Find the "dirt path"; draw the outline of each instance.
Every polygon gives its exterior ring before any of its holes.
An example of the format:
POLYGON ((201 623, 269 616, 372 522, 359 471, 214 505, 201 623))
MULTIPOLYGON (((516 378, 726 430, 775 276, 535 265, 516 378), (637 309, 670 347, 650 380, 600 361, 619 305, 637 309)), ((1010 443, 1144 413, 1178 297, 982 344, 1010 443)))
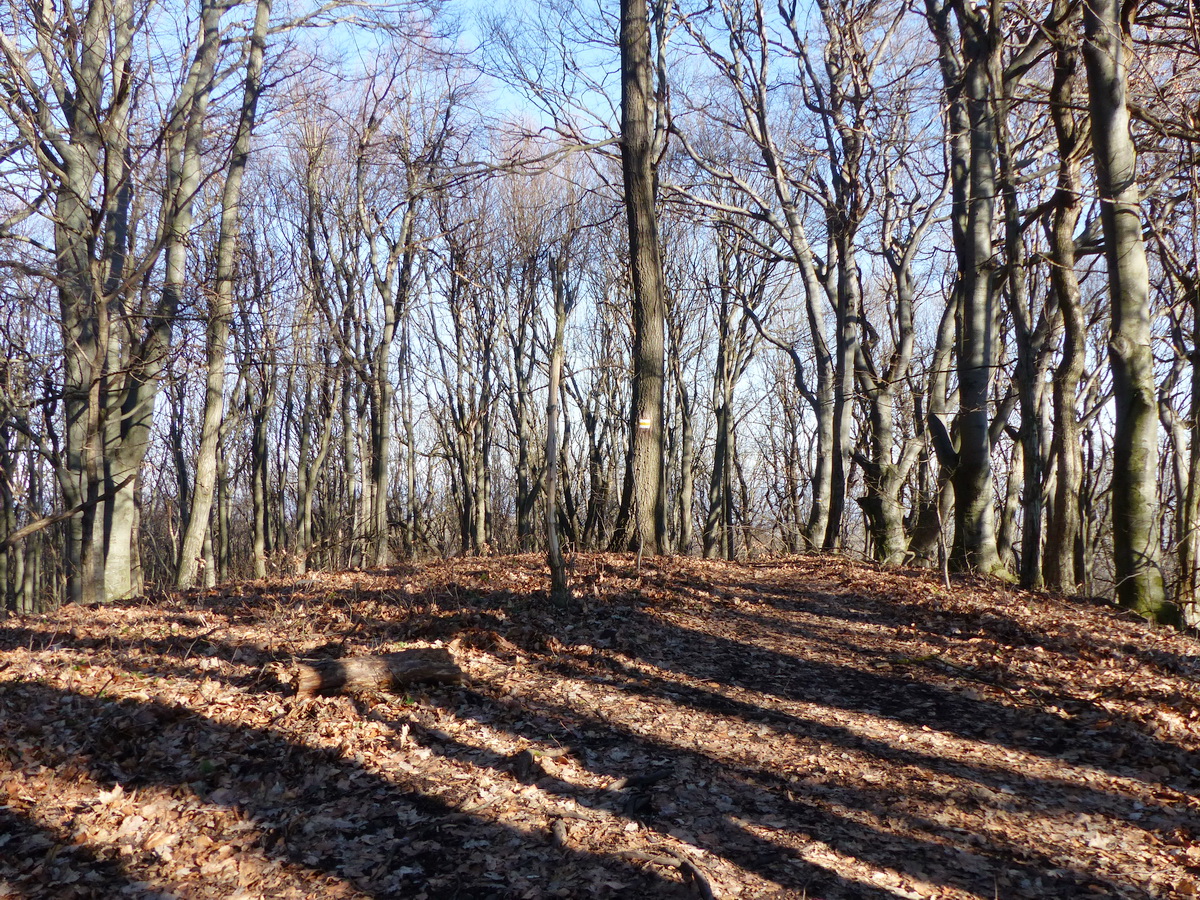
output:
POLYGON ((592 897, 1023 898, 1200 897, 1200 644, 1091 604, 1022 593, 980 581, 946 587, 924 573, 880 571, 833 558, 744 565, 684 560, 649 561, 638 572, 629 557, 587 556, 573 560, 578 603, 564 610, 547 603, 545 570, 537 557, 463 560, 395 570, 276 580, 98 610, 69 608, 45 617, 0 621, 0 897, 588 898, 592 897), (447 645, 468 677, 462 686, 423 688, 406 695, 300 698, 293 691, 295 660, 394 650, 413 645, 447 645))

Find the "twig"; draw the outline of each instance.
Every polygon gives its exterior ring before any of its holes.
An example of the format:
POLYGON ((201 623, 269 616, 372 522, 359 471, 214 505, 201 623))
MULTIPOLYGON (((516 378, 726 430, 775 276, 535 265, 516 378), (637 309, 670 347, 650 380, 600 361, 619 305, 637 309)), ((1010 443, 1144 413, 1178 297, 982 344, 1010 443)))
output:
POLYGON ((195 647, 201 641, 220 630, 220 625, 216 625, 199 635, 195 637, 189 645, 182 658, 184 662, 189 659, 195 647))
POLYGON ((626 859, 646 862, 652 864, 677 868, 687 875, 692 885, 704 900, 715 900, 715 896, 708 880, 701 870, 690 860, 669 850, 659 848, 652 852, 637 850, 620 851, 617 855, 626 859))

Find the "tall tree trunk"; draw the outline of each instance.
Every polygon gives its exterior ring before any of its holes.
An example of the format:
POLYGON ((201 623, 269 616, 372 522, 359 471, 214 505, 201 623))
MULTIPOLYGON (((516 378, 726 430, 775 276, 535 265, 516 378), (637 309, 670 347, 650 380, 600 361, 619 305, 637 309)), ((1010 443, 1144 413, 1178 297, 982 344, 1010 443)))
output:
POLYGON ((405 512, 403 533, 405 551, 410 558, 415 555, 420 523, 420 508, 417 496, 416 441, 412 394, 413 368, 411 364, 411 349, 409 345, 408 317, 401 321, 400 354, 399 359, 402 425, 405 443, 405 512))
POLYGON ((932 564, 940 553, 943 525, 949 518, 952 489, 951 480, 953 466, 942 459, 943 454, 934 452, 936 448, 930 447, 932 426, 943 418, 947 410, 948 377, 954 340, 956 304, 952 300, 945 309, 938 329, 933 358, 928 377, 928 405, 925 411, 919 394, 914 405, 915 419, 926 435, 921 453, 917 501, 910 517, 908 554, 919 564, 932 564))
MULTIPOLYGON (((13 464, 14 454, 10 446, 11 432, 6 423, 0 419, 0 542, 18 529, 15 500, 11 486, 11 474, 14 470, 13 464)), ((19 545, 8 547, 0 543, 0 619, 8 612, 15 612, 17 607, 17 589, 21 579, 16 574, 16 559, 25 549, 19 545)), ((0 373, 0 387, 4 387, 5 376, 0 373)))
POLYGON ((730 537, 727 526, 728 512, 733 499, 729 492, 730 483, 729 472, 731 460, 732 410, 732 353, 730 330, 730 293, 726 272, 722 266, 718 317, 717 358, 714 372, 713 401, 715 416, 715 429, 713 458, 708 493, 708 506, 703 529, 703 554, 705 558, 727 558, 730 537))
POLYGON ((1115 415, 1112 491, 1114 563, 1117 597, 1121 605, 1162 623, 1179 623, 1179 609, 1167 600, 1159 560, 1156 487, 1158 450, 1157 400, 1150 329, 1149 275, 1143 239, 1135 154, 1126 102, 1127 48, 1120 0, 1086 0, 1084 8, 1085 39, 1084 56, 1089 88, 1093 153, 1099 189, 1111 308, 1110 364, 1112 369, 1115 415))
POLYGON ((962 302, 958 348, 959 404, 959 454, 953 477, 955 493, 955 535, 950 558, 959 568, 996 575, 1003 569, 995 546, 989 404, 996 344, 997 296, 994 280, 993 238, 994 202, 997 191, 995 163, 996 121, 988 74, 993 38, 990 26, 975 22, 964 27, 965 81, 964 90, 969 121, 969 181, 960 283, 962 302))
POLYGON ((546 515, 547 559, 551 574, 551 597, 561 602, 569 597, 569 591, 566 567, 560 547, 557 518, 558 461, 559 443, 558 429, 560 397, 560 384, 564 352, 565 327, 570 304, 565 278, 565 265, 562 259, 551 260, 554 299, 555 327, 551 350, 547 410, 546 461, 545 489, 546 493, 546 515))
MULTIPOLYGON (((186 383, 182 373, 175 373, 169 379, 167 389, 169 412, 168 438, 176 477, 177 501, 180 520, 180 533, 186 532, 191 504, 191 483, 188 470, 184 431, 186 416, 186 383)), ((180 548, 177 544, 175 564, 179 565, 178 553, 180 548)))
POLYGON ((927 18, 937 42, 945 92, 949 106, 949 150, 952 184, 952 227, 958 265, 957 300, 959 307, 957 368, 959 384, 958 448, 951 461, 955 498, 955 526, 950 561, 959 569, 997 575, 1003 571, 996 548, 990 430, 989 401, 996 346, 997 303, 993 234, 995 201, 998 187, 996 172, 997 123, 992 75, 999 46, 998 23, 994 21, 998 8, 968 6, 963 0, 948 3, 926 0, 927 18), (957 41, 949 18, 952 11, 959 27, 957 41))
MULTIPOLYGON (((1010 463, 997 534, 997 550, 1000 558, 1006 566, 1011 566, 1014 560, 1018 514, 1022 508, 1023 475, 1028 471, 1024 458, 1026 446, 1022 440, 1015 440, 1012 446, 1012 457, 1010 463)), ((1030 514, 1026 509, 1025 514, 1030 514)))
POLYGON ((258 0, 248 56, 242 103, 221 201, 222 208, 217 246, 216 285, 212 297, 207 332, 207 371, 204 414, 191 507, 183 540, 175 586, 181 590, 191 587, 196 577, 196 561, 209 528, 209 517, 214 497, 217 474, 217 446, 224 409, 224 375, 233 297, 233 283, 239 224, 241 192, 262 85, 261 75, 272 0, 258 0))
POLYGON ((1197 622, 1200 600, 1200 284, 1193 280, 1186 287, 1192 316, 1193 346, 1191 357, 1191 374, 1189 420, 1190 430, 1187 487, 1182 501, 1181 532, 1179 539, 1179 580, 1176 592, 1176 601, 1186 622, 1192 626, 1197 622))
POLYGON ((231 574, 231 540, 232 504, 227 456, 224 447, 226 439, 222 432, 218 445, 217 502, 218 506, 215 556, 217 579, 222 582, 229 581, 231 574))
POLYGON ((313 508, 314 496, 332 445, 332 437, 339 390, 334 381, 335 375, 330 364, 330 360, 326 359, 323 366, 322 382, 317 395, 320 399, 319 408, 315 410, 306 407, 302 423, 305 432, 302 436, 297 479, 297 533, 295 547, 296 574, 303 574, 309 570, 309 554, 313 544, 313 508), (310 459, 307 445, 312 440, 304 441, 312 427, 314 414, 320 414, 316 445, 310 459))
MULTIPOLYGON (((716 423, 716 433, 714 441, 714 453, 708 492, 708 507, 703 530, 703 551, 705 558, 724 558, 727 554, 728 541, 727 512, 732 499, 729 493, 730 444, 731 438, 730 409, 724 384, 719 382, 717 394, 716 423)), ((718 362, 718 371, 722 365, 718 362)))
MULTIPOLYGON (((831 433, 833 440, 830 456, 831 464, 829 514, 822 545, 824 550, 836 550, 840 545, 853 442, 853 407, 858 342, 860 295, 858 273, 854 258, 854 235, 857 225, 847 213, 832 217, 836 224, 837 262, 837 283, 835 365, 831 433)), ((849 198, 839 195, 839 202, 844 202, 849 198)))
POLYGON ((1074 115, 1079 51, 1073 17, 1068 15, 1072 0, 1055 0, 1052 18, 1055 24, 1052 37, 1055 50, 1054 75, 1050 96, 1050 111, 1057 139, 1058 171, 1049 231, 1050 280, 1055 303, 1062 318, 1063 333, 1061 357, 1051 386, 1054 429, 1051 452, 1056 466, 1054 496, 1044 552, 1044 573, 1047 587, 1072 593, 1083 580, 1076 564, 1076 546, 1081 535, 1080 498, 1082 482, 1082 452, 1077 408, 1079 387, 1085 364, 1085 327, 1076 262, 1075 232, 1082 206, 1080 165, 1086 134, 1074 115))
MULTIPOLYGON (((268 426, 271 410, 274 403, 275 383, 272 372, 264 374, 262 389, 263 393, 259 407, 251 411, 252 429, 251 464, 251 486, 253 533, 252 541, 253 559, 253 570, 255 578, 264 578, 267 573, 267 558, 271 550, 269 530, 269 443, 268 426)), ((248 398, 254 393, 248 392, 248 398)))
POLYGON ((666 521, 664 494, 664 474, 665 296, 656 207, 658 102, 654 89, 654 69, 647 0, 621 0, 620 46, 621 58, 621 152, 633 293, 633 387, 629 423, 629 445, 617 538, 627 547, 661 553, 664 549, 666 521))
POLYGON ((473 501, 473 508, 471 514, 471 548, 474 553, 485 554, 489 552, 489 539, 488 522, 490 515, 490 482, 488 470, 488 462, 490 454, 490 443, 487 425, 488 420, 485 418, 476 424, 472 432, 471 458, 472 464, 472 488, 470 493, 473 501))
POLYGON ((388 510, 389 479, 392 438, 392 410, 394 402, 394 389, 391 382, 387 364, 391 342, 381 342, 372 402, 371 423, 372 452, 371 457, 371 491, 372 497, 370 533, 372 545, 372 564, 380 568, 391 563, 388 510))
MULTIPOLYGON (((1045 405, 1045 374, 1048 364, 1047 344, 1049 323, 1044 315, 1035 317, 1029 294, 1024 231, 1021 215, 1016 168, 1009 132, 1010 99, 1006 94, 1001 99, 997 126, 1007 265, 1008 305, 1015 332, 1017 363, 1015 377, 1020 409, 1020 427, 1016 439, 1022 464, 1019 477, 1015 466, 1011 467, 1002 523, 1003 536, 998 538, 998 553, 1005 566, 1011 565, 1015 540, 1012 528, 1018 505, 1022 516, 1019 580, 1022 587, 1035 590, 1042 587, 1042 536, 1043 532, 1045 439, 1043 428, 1045 405)), ((1002 83, 1002 75, 994 79, 1002 83)))
POLYGON ((866 517, 875 559, 885 565, 901 565, 908 555, 902 494, 912 468, 918 461, 922 448, 920 440, 908 440, 895 460, 895 420, 897 393, 910 378, 915 336, 914 318, 915 288, 913 265, 923 241, 934 221, 935 212, 949 188, 949 179, 945 182, 939 202, 931 203, 918 221, 902 219, 892 201, 896 179, 888 166, 883 174, 887 195, 884 222, 892 225, 883 232, 885 255, 896 291, 895 316, 895 344, 886 368, 877 376, 868 346, 859 345, 858 382, 866 401, 868 414, 870 457, 861 461, 867 495, 859 500, 866 517), (901 223, 906 224, 907 238, 901 235, 901 223))

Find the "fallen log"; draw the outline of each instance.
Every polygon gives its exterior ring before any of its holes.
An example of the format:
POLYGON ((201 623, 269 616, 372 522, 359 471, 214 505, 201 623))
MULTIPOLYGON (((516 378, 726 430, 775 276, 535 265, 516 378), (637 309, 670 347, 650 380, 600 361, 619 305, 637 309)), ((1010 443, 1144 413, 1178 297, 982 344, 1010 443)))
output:
POLYGON ((420 682, 445 683, 460 683, 464 675, 446 648, 413 648, 393 653, 316 661, 298 664, 297 681, 297 694, 301 696, 393 690, 402 690, 412 684, 420 682))

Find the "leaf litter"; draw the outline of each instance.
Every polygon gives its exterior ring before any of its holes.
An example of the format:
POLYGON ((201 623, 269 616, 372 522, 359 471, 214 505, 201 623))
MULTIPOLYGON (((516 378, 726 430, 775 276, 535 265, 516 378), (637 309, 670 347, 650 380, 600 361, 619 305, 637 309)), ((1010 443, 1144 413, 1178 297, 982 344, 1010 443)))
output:
POLYGON ((750 564, 583 554, 572 559, 575 601, 554 605, 540 556, 435 561, 424 565, 267 580, 0 622, 0 897, 309 898, 794 897, 798 899, 1200 897, 1200 643, 1090 601, 1022 592, 984 580, 961 579, 950 589, 928 573, 880 569, 838 558, 804 557, 750 564), (409 649, 445 646, 466 675, 462 685, 414 686, 405 693, 302 697, 294 691, 298 662, 409 649))

